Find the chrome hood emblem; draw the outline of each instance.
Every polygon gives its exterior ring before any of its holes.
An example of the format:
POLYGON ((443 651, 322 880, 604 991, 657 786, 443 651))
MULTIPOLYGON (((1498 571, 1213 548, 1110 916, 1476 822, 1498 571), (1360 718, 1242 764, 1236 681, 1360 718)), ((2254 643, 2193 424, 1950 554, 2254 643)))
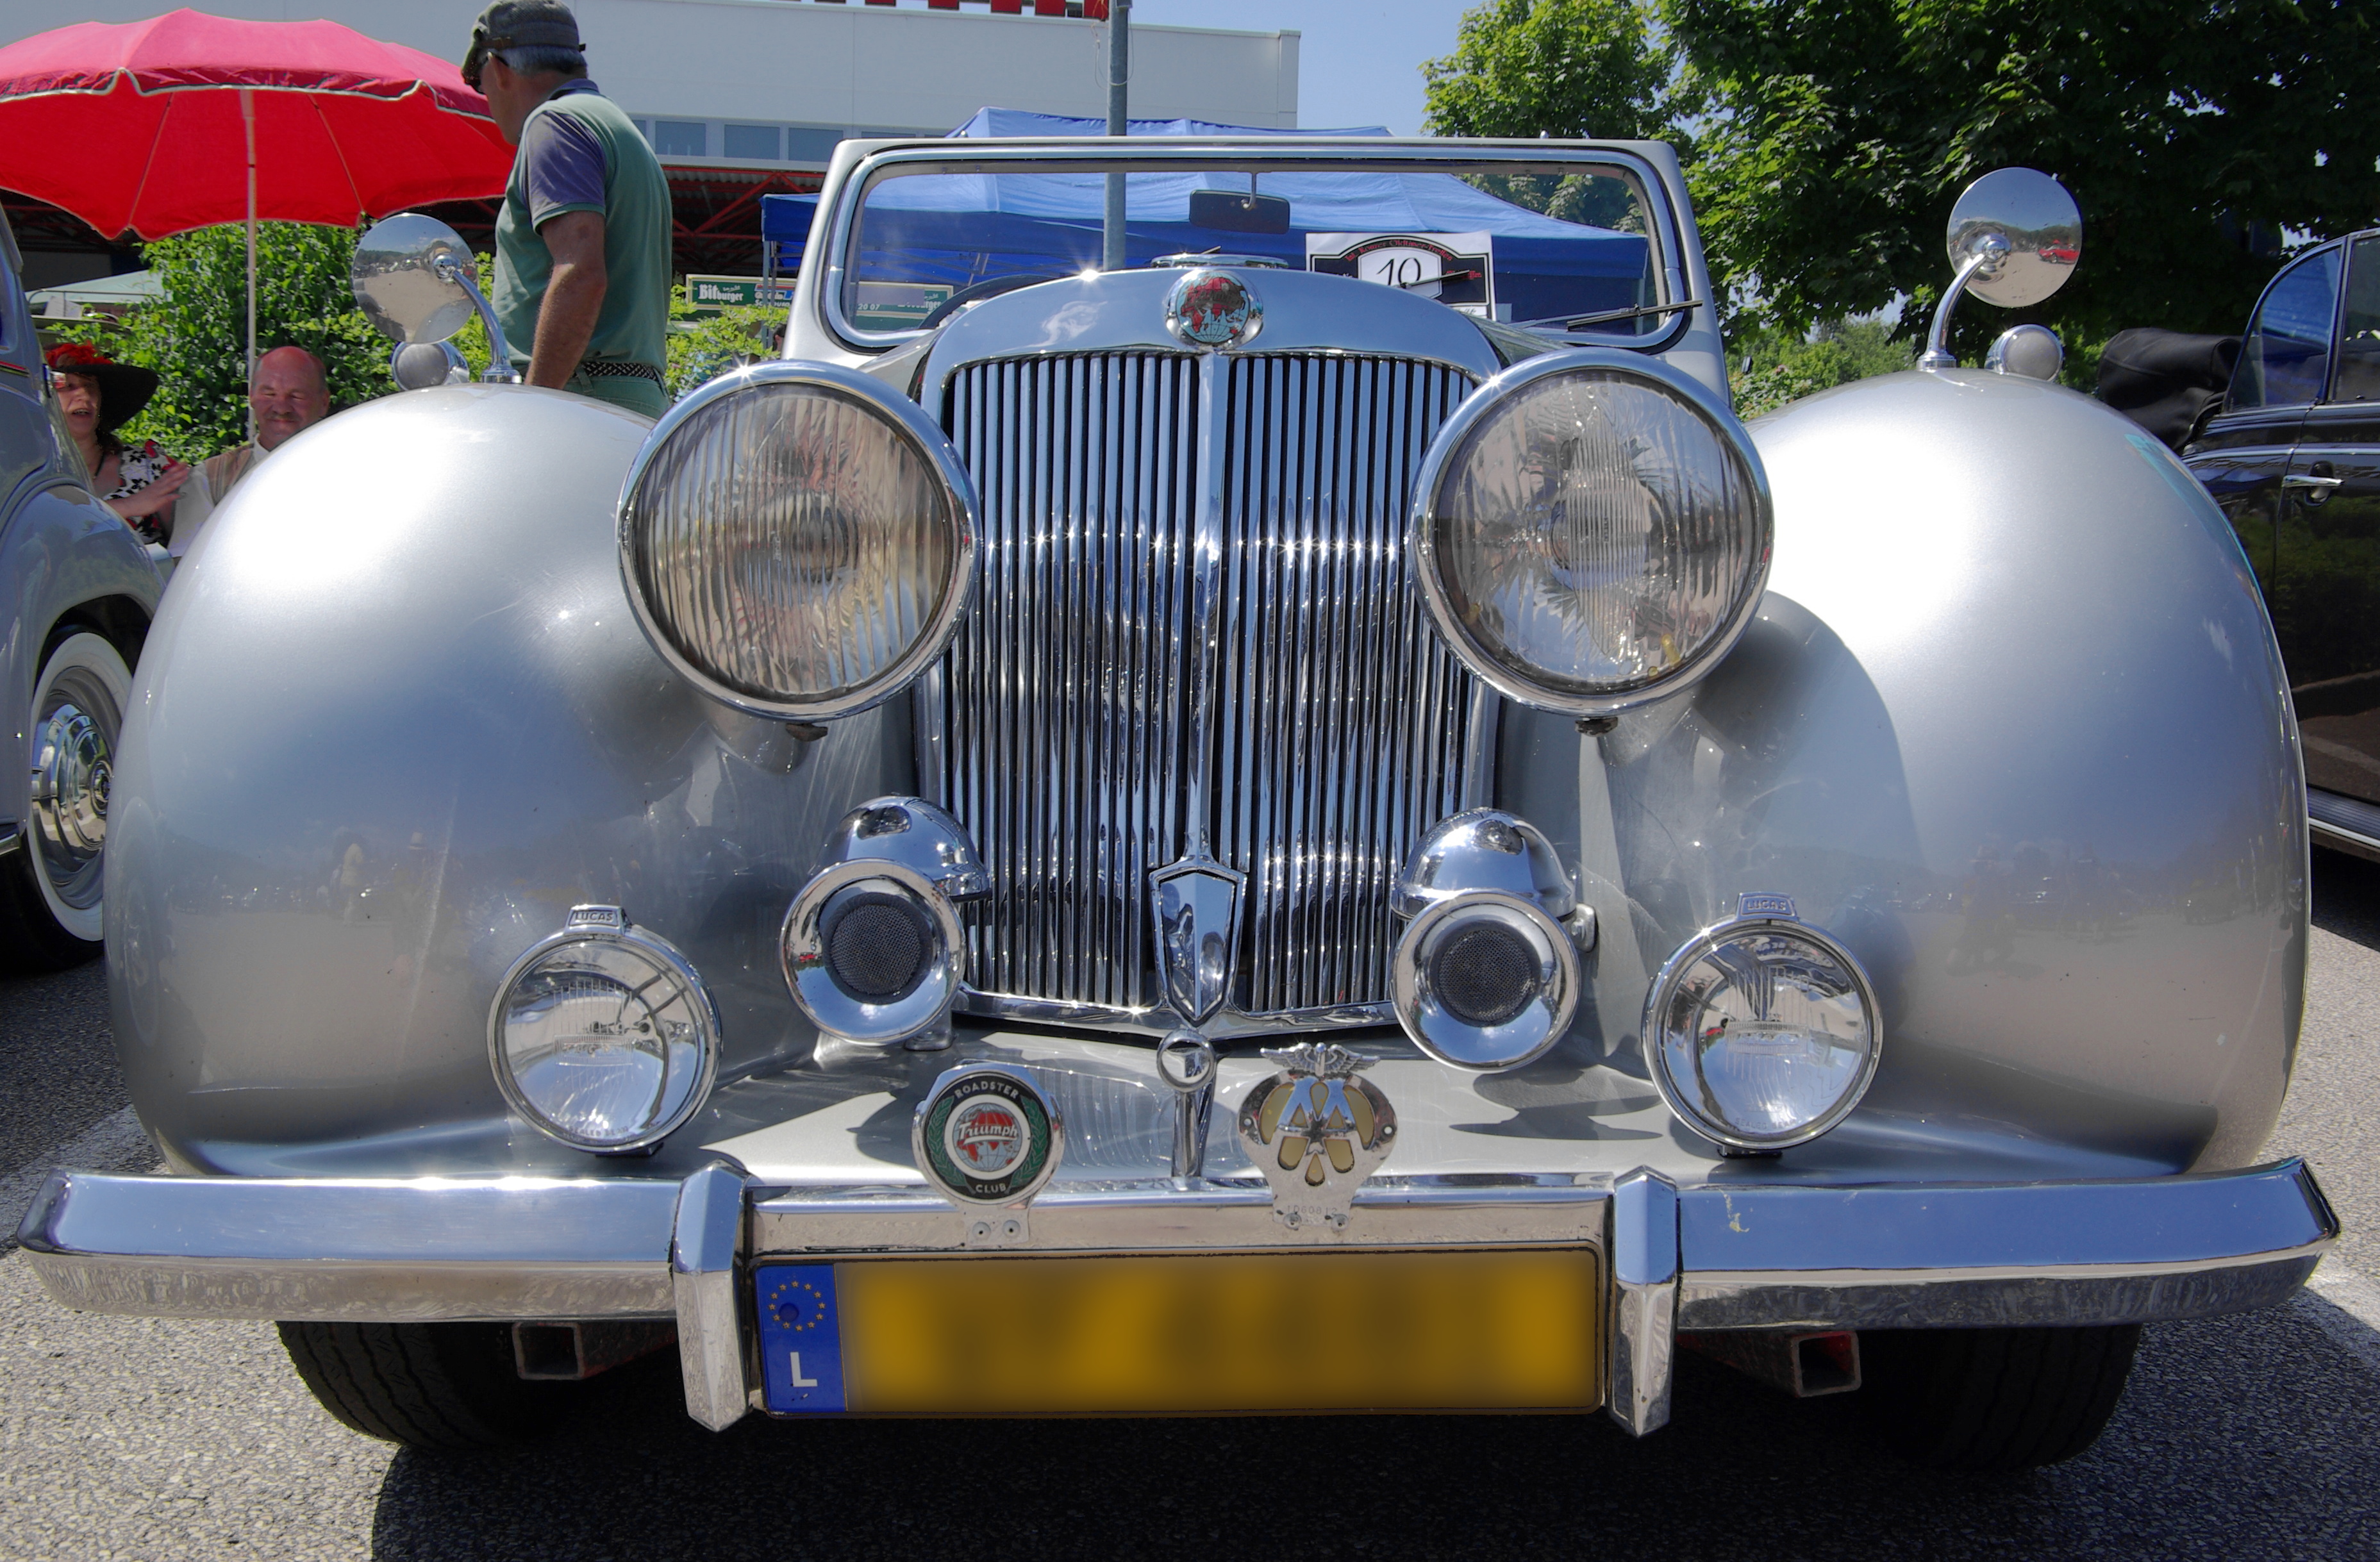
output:
POLYGON ((1282 1069, 1250 1090, 1239 1109, 1238 1131, 1244 1148, 1272 1188, 1274 1215, 1291 1229, 1345 1229, 1355 1191, 1389 1156, 1396 1132, 1396 1113, 1384 1093, 1357 1074, 1372 1061, 1335 1045, 1309 1043, 1263 1053, 1282 1069))
POLYGON ((1173 285, 1167 299, 1166 324, 1170 333, 1187 345, 1217 351, 1246 345, 1262 328, 1262 305, 1255 294, 1236 274, 1209 269, 1190 271, 1173 285))

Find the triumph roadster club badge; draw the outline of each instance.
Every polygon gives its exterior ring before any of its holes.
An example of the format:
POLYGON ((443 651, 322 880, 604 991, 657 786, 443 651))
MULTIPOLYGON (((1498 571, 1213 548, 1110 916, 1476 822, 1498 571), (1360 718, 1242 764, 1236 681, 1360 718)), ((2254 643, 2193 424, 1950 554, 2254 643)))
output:
POLYGON ((1372 1061, 1332 1044, 1308 1043, 1264 1053, 1282 1069, 1250 1091, 1239 1108, 1238 1132, 1244 1146, 1272 1189, 1274 1214, 1293 1230, 1314 1223, 1344 1229, 1355 1191, 1387 1157, 1396 1132, 1395 1112, 1385 1094, 1356 1074, 1372 1061))
POLYGON ((963 1066, 942 1074, 919 1108, 913 1124, 913 1148, 918 1168, 941 1193, 963 1208, 1020 1205, 1038 1193, 1055 1172, 1062 1148, 1062 1119, 1026 1076, 1005 1069, 978 1064, 963 1066))

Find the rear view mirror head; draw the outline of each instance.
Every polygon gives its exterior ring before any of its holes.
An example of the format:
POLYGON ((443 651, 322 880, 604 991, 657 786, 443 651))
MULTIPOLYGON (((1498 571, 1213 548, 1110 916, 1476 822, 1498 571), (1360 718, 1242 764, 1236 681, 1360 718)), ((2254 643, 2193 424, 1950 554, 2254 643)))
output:
POLYGON ((1189 220, 1193 225, 1212 230, 1245 234, 1281 235, 1289 232, 1291 224, 1291 203, 1284 199, 1258 194, 1198 189, 1190 195, 1189 220))

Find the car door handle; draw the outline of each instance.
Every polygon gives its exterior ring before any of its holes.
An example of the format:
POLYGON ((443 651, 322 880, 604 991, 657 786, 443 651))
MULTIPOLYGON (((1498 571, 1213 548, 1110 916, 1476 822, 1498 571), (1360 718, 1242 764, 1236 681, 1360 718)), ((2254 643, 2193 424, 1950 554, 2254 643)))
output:
POLYGON ((2282 482, 2284 487, 2313 490, 2326 491, 2341 485, 2345 479, 2335 476, 2326 475, 2289 473, 2284 476, 2282 482))

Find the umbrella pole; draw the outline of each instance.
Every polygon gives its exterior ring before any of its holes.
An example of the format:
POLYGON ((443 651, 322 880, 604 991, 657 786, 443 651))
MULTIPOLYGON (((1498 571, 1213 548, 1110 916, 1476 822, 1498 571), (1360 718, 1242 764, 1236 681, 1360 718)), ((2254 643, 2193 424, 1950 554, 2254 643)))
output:
MULTIPOLYGON (((252 90, 242 87, 240 96, 246 138, 247 168, 246 269, 247 293, 246 333, 246 371, 243 389, 253 384, 256 368, 257 309, 256 212, 257 200, 257 170, 252 90)), ((252 443, 256 437, 253 407, 245 395, 242 401, 249 406, 247 418, 249 441, 252 443)))

